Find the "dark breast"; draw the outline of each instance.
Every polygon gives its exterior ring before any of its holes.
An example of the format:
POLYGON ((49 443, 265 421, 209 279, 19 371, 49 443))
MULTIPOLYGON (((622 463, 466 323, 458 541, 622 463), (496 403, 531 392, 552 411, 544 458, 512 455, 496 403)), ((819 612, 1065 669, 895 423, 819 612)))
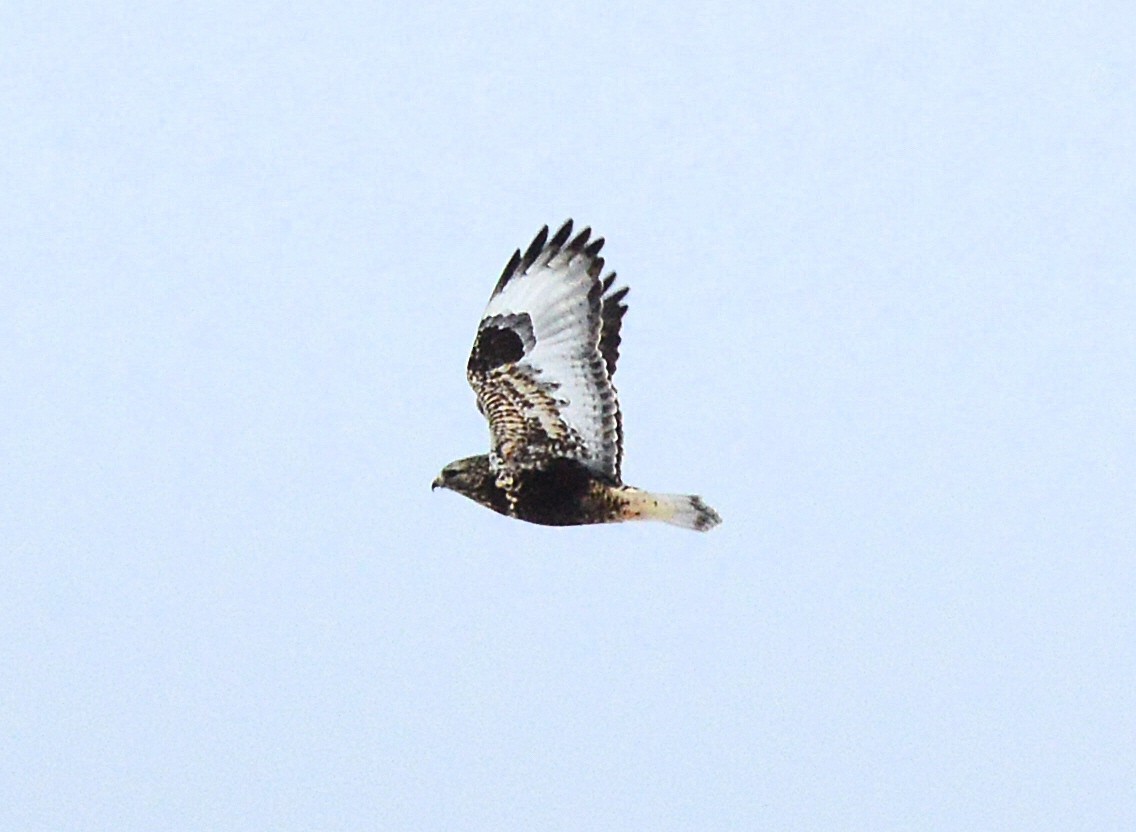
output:
POLYGON ((543 525, 578 525, 603 522, 607 520, 606 512, 599 510, 592 497, 597 478, 589 469, 574 460, 559 458, 551 461, 541 469, 525 471, 518 476, 514 490, 517 497, 515 515, 520 519, 543 525))

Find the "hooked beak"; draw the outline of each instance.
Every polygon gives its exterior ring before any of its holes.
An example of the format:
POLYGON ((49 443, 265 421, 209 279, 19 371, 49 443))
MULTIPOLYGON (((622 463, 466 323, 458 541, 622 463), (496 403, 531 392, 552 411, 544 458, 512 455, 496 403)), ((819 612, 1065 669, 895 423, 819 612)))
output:
POLYGON ((444 487, 444 482, 443 478, 440 474, 432 483, 431 488, 432 491, 440 487, 444 487))

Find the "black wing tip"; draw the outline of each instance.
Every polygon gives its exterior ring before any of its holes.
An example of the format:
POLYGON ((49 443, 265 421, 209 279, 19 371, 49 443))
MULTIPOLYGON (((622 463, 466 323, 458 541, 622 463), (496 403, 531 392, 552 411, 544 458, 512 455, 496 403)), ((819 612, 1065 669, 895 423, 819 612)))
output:
POLYGON ((586 226, 567 244, 566 248, 570 251, 577 253, 584 251, 591 234, 591 228, 586 226))
POLYGON ((571 236, 573 225, 573 221, 570 217, 562 224, 549 243, 549 247, 555 249, 561 249, 571 236))
POLYGON ((602 278, 602 292, 605 308, 620 309, 626 312, 626 304, 624 301, 630 290, 630 286, 624 286, 612 291, 617 275, 616 271, 612 271, 602 278))
MULTIPOLYGON (((546 252, 569 251, 572 257, 581 256, 587 258, 587 273, 594 278, 599 278, 605 265, 604 257, 599 256, 606 240, 602 237, 591 238, 592 231, 590 226, 586 226, 573 236, 574 220, 568 217, 550 238, 548 224, 543 226, 523 252, 517 248, 505 267, 494 290, 495 294, 501 291, 513 277, 526 271, 546 252)), ((602 292, 606 292, 610 286, 610 280, 614 279, 614 272, 604 282, 602 292)))
MULTIPOLYGON (((542 227, 522 254, 521 249, 516 249, 503 270, 495 287, 493 294, 499 294, 513 277, 531 267, 548 243, 549 226, 547 224, 542 227)), ((551 245, 557 247, 564 241, 559 238, 566 239, 571 230, 572 222, 570 218, 557 232, 552 241, 551 245)))
POLYGON ((521 261, 521 252, 518 248, 512 256, 504 268, 494 289, 494 294, 499 293, 509 281, 512 276, 516 274, 521 261))
POLYGON ((619 356, 619 349, 622 342, 620 331, 623 318, 628 309, 625 299, 629 291, 629 287, 624 286, 612 292, 610 291, 616 279, 616 272, 611 272, 597 285, 602 286, 600 351, 606 367, 609 380, 614 377, 619 356))
POLYGON ((545 248, 548 238, 549 229, 548 225, 544 225, 534 238, 525 252, 522 259, 523 270, 529 268, 545 248))

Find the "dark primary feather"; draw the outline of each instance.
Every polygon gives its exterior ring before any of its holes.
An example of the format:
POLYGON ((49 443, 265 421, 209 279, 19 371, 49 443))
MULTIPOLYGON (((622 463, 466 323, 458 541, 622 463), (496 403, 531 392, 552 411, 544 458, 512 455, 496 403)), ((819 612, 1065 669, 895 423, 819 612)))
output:
MULTIPOLYGON (((600 340, 600 351, 604 361, 609 381, 615 393, 613 380, 619 355, 621 340, 620 330, 623 317, 628 308, 624 300, 629 291, 629 287, 625 287, 611 294, 607 294, 615 280, 616 275, 613 271, 603 280, 602 315, 602 326, 600 340)), ((616 441, 615 476, 617 481, 621 481, 621 469, 623 445, 623 432, 621 411, 617 408, 615 415, 616 441)))
POLYGON ((619 355, 621 340, 620 334, 622 319, 628 308, 627 304, 623 302, 629 291, 629 287, 624 287, 613 293, 607 294, 615 280, 616 272, 610 272, 603 282, 602 311, 602 325, 600 343, 600 350, 604 359, 609 379, 613 379, 619 355))
MULTIPOLYGON (((548 236, 548 227, 546 224, 535 237, 526 251, 522 258, 522 262, 525 269, 532 265, 545 246, 548 236)), ((559 244, 554 247, 558 248, 559 244)))
MULTIPOLYGON (((548 248, 558 249, 564 246, 571 234, 573 224, 571 218, 565 222, 561 226, 548 244, 548 248)), ((535 246, 538 250, 542 247, 536 245, 540 235, 539 233, 530 246, 530 248, 535 246)), ((543 228, 547 229, 547 225, 543 228)))

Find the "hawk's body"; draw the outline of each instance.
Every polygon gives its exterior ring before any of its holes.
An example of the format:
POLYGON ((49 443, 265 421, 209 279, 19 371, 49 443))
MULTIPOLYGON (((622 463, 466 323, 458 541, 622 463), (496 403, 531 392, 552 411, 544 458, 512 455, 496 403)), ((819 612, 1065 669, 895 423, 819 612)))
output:
POLYGON ((699 497, 653 494, 621 484, 622 425, 613 378, 616 367, 627 288, 612 291, 614 272, 601 279, 603 238, 590 242, 589 228, 572 237, 571 219, 550 240, 545 226, 523 255, 518 250, 504 270, 485 311, 467 366, 467 377, 476 394, 478 407, 490 424, 491 453, 450 463, 433 485, 452 489, 502 514, 545 525, 575 525, 655 518, 704 531, 721 521, 699 497))

